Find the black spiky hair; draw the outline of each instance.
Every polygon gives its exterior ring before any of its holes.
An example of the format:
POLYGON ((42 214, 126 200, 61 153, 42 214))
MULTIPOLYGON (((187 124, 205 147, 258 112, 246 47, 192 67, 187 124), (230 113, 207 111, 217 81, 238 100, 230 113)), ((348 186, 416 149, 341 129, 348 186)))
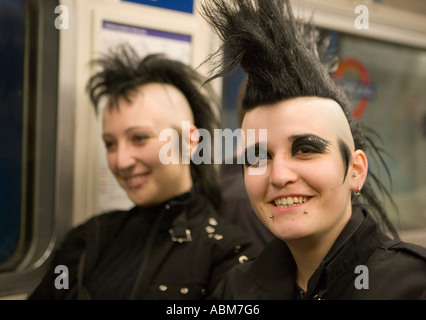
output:
MULTIPOLYGON (((130 100, 130 95, 140 86, 150 83, 170 84, 183 93, 189 104, 193 114, 195 126, 209 131, 212 136, 215 128, 219 128, 219 121, 214 110, 214 104, 217 99, 211 87, 203 85, 205 78, 189 66, 179 61, 171 59, 163 54, 150 54, 141 58, 129 44, 124 44, 113 48, 101 58, 91 61, 92 67, 100 67, 100 70, 92 75, 87 84, 86 90, 88 91, 90 99, 97 113, 102 97, 109 99, 108 108, 119 108, 118 103, 119 98, 130 100)), ((201 190, 211 201, 216 208, 222 201, 214 167, 204 163, 197 165, 191 161, 191 174, 194 181, 199 185, 201 190)))
POLYGON ((205 18, 216 31, 223 42, 221 68, 211 79, 228 74, 240 66, 245 70, 248 76, 247 88, 243 101, 243 108, 249 109, 262 104, 268 104, 293 97, 308 96, 316 96, 334 99, 347 105, 346 97, 340 88, 336 86, 329 75, 330 65, 325 66, 319 58, 319 53, 317 49, 318 39, 318 33, 315 28, 294 18, 290 4, 286 1, 274 0, 235 0, 231 1, 209 0, 203 6, 205 18))
POLYGON ((247 74, 247 80, 245 92, 242 101, 242 110, 247 111, 260 105, 269 104, 296 97, 307 96, 315 96, 332 99, 339 103, 347 118, 353 134, 356 148, 365 149, 365 141, 364 130, 357 120, 352 116, 352 106, 343 89, 336 84, 329 74, 336 69, 338 60, 327 51, 327 38, 320 37, 318 30, 310 23, 306 23, 295 18, 288 0, 207 0, 202 7, 202 14, 210 25, 214 28, 222 42, 222 47, 205 61, 213 64, 212 73, 207 82, 219 77, 230 74, 241 66, 247 74))
MULTIPOLYGON (((355 148, 364 150, 367 154, 370 150, 384 166, 389 174, 381 154, 382 150, 376 146, 371 136, 375 133, 366 127, 357 119, 353 117, 351 104, 343 89, 334 82, 330 74, 337 65, 337 58, 330 57, 326 49, 327 38, 320 38, 320 34, 311 22, 306 23, 295 18, 289 0, 206 0, 201 7, 201 14, 212 27, 222 41, 222 45, 217 52, 211 55, 205 62, 213 64, 211 75, 207 81, 231 74, 240 66, 247 74, 247 82, 242 104, 243 111, 247 111, 261 105, 272 104, 283 100, 299 97, 314 96, 333 99, 340 105, 346 116, 354 139, 355 148)), ((393 202, 390 193, 379 179, 370 171, 363 188, 362 198, 375 214, 382 226, 398 238, 396 230, 388 218, 384 207, 373 189, 372 183, 393 202)), ((346 165, 348 167, 350 154, 347 146, 341 144, 340 149, 346 165)), ((352 202, 356 206, 362 203, 355 197, 352 202)))

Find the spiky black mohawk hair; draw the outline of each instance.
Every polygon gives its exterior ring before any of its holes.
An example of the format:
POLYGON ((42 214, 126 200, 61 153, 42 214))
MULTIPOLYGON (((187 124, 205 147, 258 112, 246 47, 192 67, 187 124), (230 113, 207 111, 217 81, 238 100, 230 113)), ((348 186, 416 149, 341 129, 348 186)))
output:
MULTIPOLYGON (((201 13, 222 40, 222 44, 218 51, 210 56, 205 62, 213 63, 212 74, 207 81, 230 74, 241 66, 247 74, 247 80, 245 92, 242 102, 244 112, 261 105, 271 104, 284 100, 299 97, 314 96, 333 99, 340 105, 347 118, 354 140, 355 148, 364 150, 367 154, 370 150, 377 161, 382 163, 389 174, 381 154, 383 150, 377 147, 372 138, 374 131, 366 127, 353 116, 351 104, 344 90, 335 83, 331 76, 331 72, 337 65, 337 58, 330 57, 327 53, 324 39, 313 25, 294 18, 289 0, 207 0, 203 3, 201 13)), ((369 207, 373 208, 373 213, 382 225, 396 237, 398 236, 396 230, 388 218, 386 211, 374 191, 373 184, 393 202, 389 192, 380 180, 370 171, 363 188, 362 198, 369 207)), ((349 161, 349 150, 341 150, 347 166, 349 161)), ((352 202, 354 206, 361 205, 355 197, 352 202)))
POLYGON ((309 24, 304 25, 301 21, 295 19, 289 1, 277 0, 235 0, 231 1, 221 0, 209 0, 204 3, 203 8, 206 19, 215 30, 223 42, 223 46, 218 53, 222 53, 222 60, 215 70, 222 68, 211 79, 228 74, 240 66, 245 70, 248 76, 246 92, 242 104, 246 110, 262 104, 268 104, 293 97, 308 96, 316 96, 334 99, 350 112, 350 104, 342 89, 335 84, 329 74, 332 64, 325 64, 324 53, 318 52, 318 31, 309 24))

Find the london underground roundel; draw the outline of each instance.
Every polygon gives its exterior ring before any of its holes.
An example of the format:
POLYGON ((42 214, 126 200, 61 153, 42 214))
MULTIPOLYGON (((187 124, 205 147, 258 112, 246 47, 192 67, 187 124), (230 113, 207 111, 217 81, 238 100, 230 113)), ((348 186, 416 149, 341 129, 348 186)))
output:
POLYGON ((369 75, 366 69, 361 62, 353 58, 349 58, 341 61, 337 70, 334 74, 333 77, 336 83, 344 88, 349 93, 349 97, 358 101, 354 108, 353 113, 354 117, 359 118, 363 115, 366 110, 367 106, 371 100, 375 99, 376 95, 376 90, 375 85, 371 83, 369 75))

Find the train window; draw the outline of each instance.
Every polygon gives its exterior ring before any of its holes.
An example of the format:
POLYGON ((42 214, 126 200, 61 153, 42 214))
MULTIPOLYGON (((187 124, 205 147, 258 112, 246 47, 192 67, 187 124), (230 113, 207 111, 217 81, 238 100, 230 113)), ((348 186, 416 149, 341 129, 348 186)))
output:
POLYGON ((16 294, 28 292, 40 278, 36 276, 43 273, 42 268, 55 239, 56 224, 62 223, 55 218, 55 208, 57 195, 58 113, 58 78, 59 32, 54 25, 54 9, 59 4, 57 0, 0 0, 0 167, 0 296, 16 294))
POLYGON ((23 1, 2 1, 0 5, 0 30, 1 34, 0 41, 1 54, 0 65, 0 142, 0 164, 1 168, 0 175, 0 205, 2 213, 0 219, 0 265, 12 257, 18 246, 21 222, 20 210, 21 204, 22 172, 23 117, 24 113, 23 108, 24 74, 25 22, 24 5, 23 1))
POLYGON ((351 98, 355 116, 362 118, 364 123, 378 132, 382 140, 375 141, 387 152, 385 160, 389 168, 391 180, 389 180, 386 173, 377 166, 377 161, 370 159, 369 164, 371 169, 388 185, 398 210, 390 203, 385 202, 395 226, 400 230, 423 230, 423 236, 426 229, 426 200, 424 196, 426 185, 426 166, 424 165, 426 157, 426 93, 424 89, 426 82, 426 50, 394 43, 370 39, 338 32, 332 32, 340 60, 339 67, 334 76, 335 80, 341 83, 345 87, 351 98))

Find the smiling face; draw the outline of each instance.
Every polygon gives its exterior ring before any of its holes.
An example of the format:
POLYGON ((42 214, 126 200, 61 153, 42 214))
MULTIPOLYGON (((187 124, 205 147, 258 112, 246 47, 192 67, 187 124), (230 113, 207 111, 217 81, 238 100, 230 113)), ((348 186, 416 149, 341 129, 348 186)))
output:
MULTIPOLYGON (((245 168, 245 185, 252 205, 259 219, 279 238, 285 241, 307 238, 329 237, 336 238, 351 217, 351 190, 356 190, 361 187, 365 179, 367 164, 365 154, 359 150, 355 151, 349 126, 341 108, 334 100, 314 97, 302 97, 279 102, 275 104, 257 107, 247 112, 241 125, 245 133, 250 129, 258 130, 267 128, 267 157, 254 166, 266 165, 263 174, 249 174, 249 166, 245 168), (349 167, 344 162, 341 151, 342 145, 346 145, 350 154, 349 167)), ((258 148, 265 141, 260 141, 257 134, 255 144, 246 146, 247 150, 253 147, 258 148)))
POLYGON ((193 122, 189 106, 183 95, 175 88, 169 85, 151 83, 139 87, 137 91, 130 96, 130 102, 120 97, 118 101, 118 108, 106 107, 103 114, 103 138, 107 151, 107 161, 110 169, 131 200, 137 205, 146 206, 155 205, 182 193, 189 191, 192 186, 192 181, 189 164, 184 164, 180 161, 176 164, 162 164, 159 157, 160 149, 169 141, 161 141, 159 137, 161 130, 180 127, 183 120, 193 122))

